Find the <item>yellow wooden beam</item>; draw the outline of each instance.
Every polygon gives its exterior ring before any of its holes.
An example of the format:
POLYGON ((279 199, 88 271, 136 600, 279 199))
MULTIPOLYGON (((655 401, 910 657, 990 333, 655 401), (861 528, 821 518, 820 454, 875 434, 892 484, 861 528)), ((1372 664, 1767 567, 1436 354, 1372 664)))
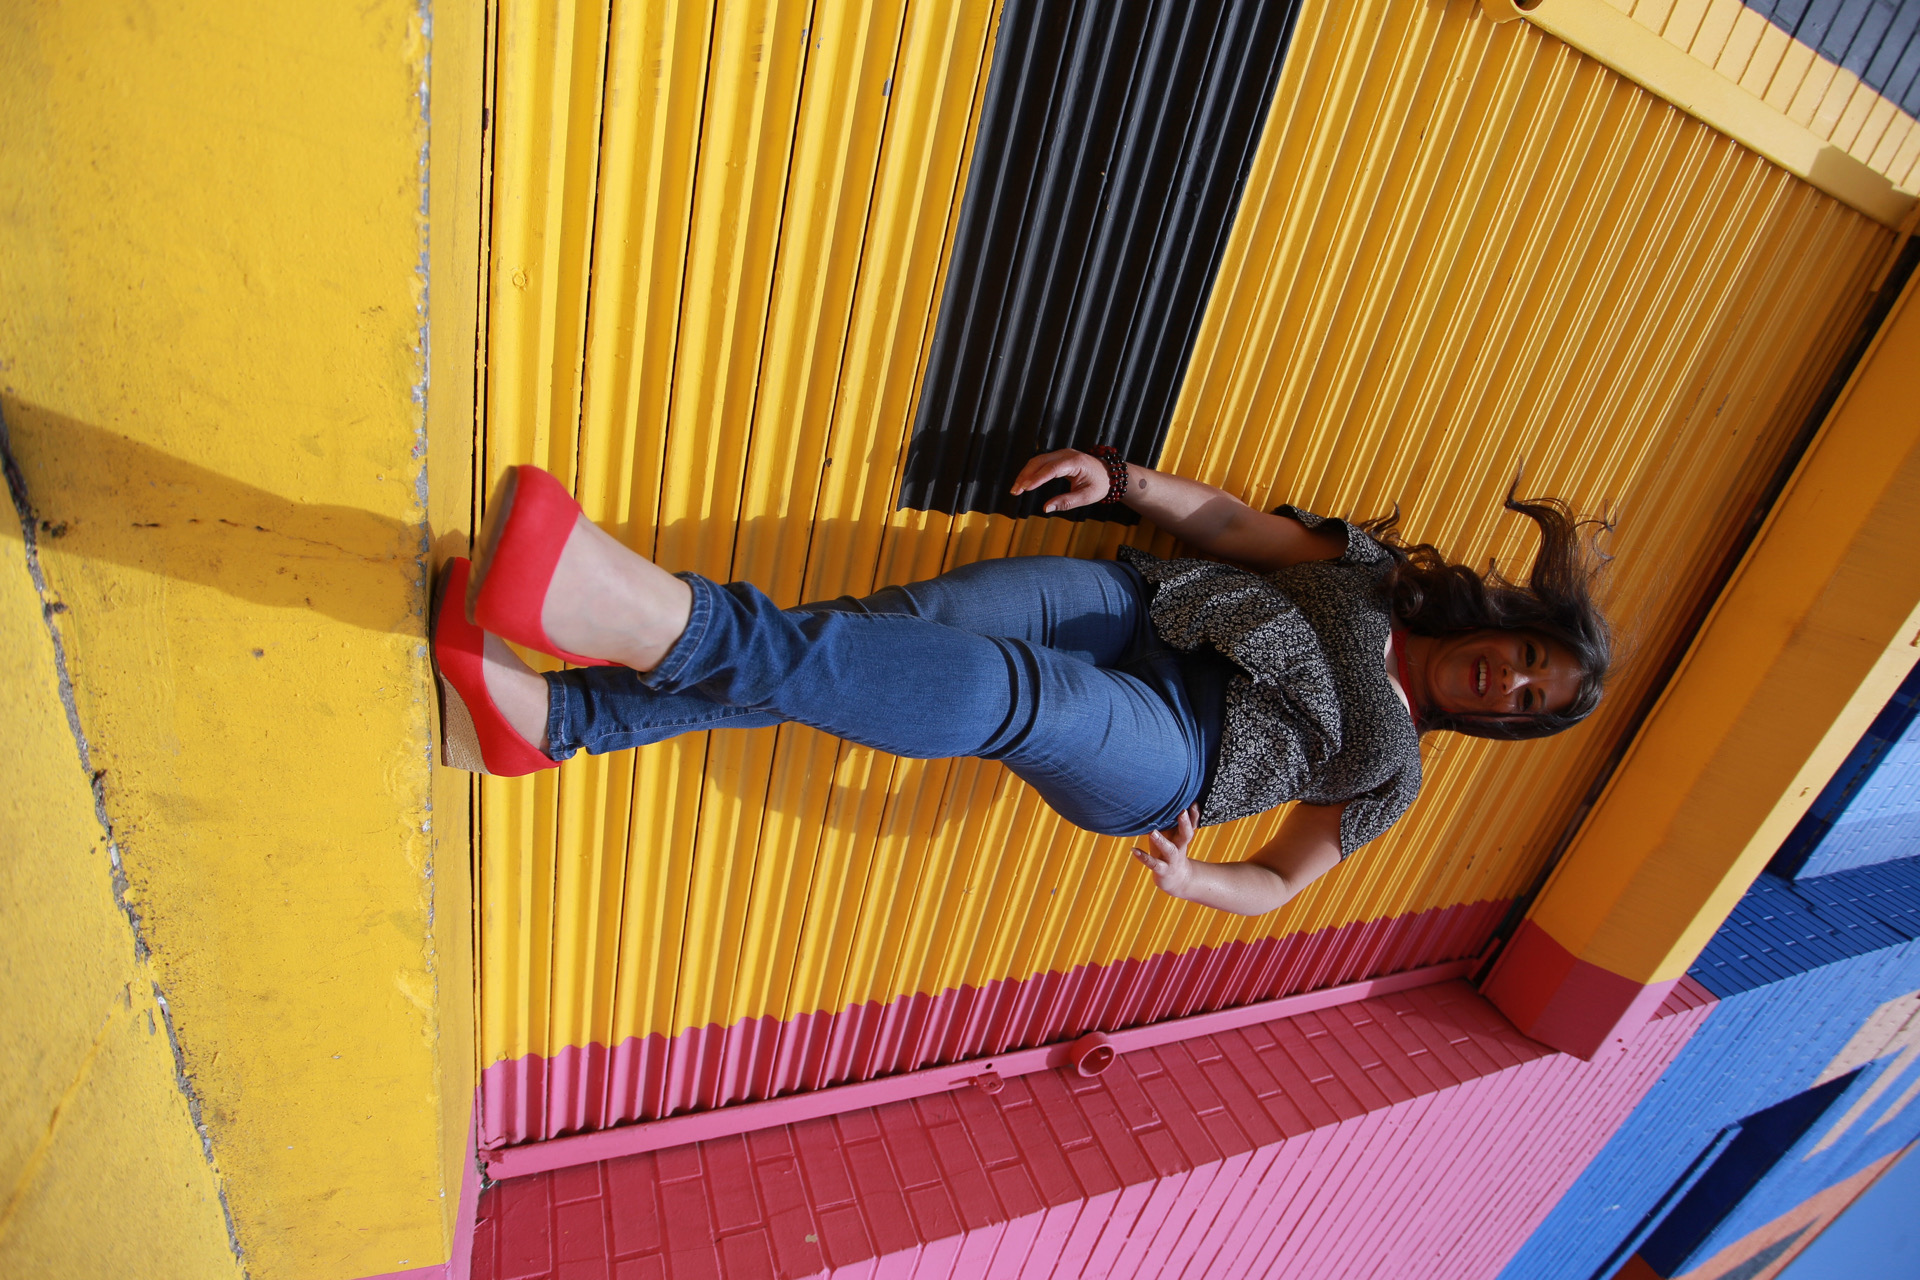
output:
POLYGON ((1913 530, 1920 521, 1920 398, 1915 397, 1913 371, 1920 368, 1920 310, 1911 281, 1612 781, 1533 910, 1532 922, 1580 961, 1645 985, 1677 978, 1689 966, 1920 655, 1920 559, 1912 551, 1913 530))
POLYGON ((1846 152, 1604 0, 1540 0, 1523 5, 1511 0, 1482 0, 1482 13, 1497 22, 1521 17, 1854 209, 1890 227, 1902 227, 1916 206, 1916 197, 1846 152))
MULTIPOLYGON (((468 552, 474 522, 475 472, 480 434, 477 346, 483 257, 483 145, 489 5, 438 5, 429 32, 427 385, 425 401, 427 538, 431 565, 468 552)), ((473 1155, 476 1141, 477 1013, 473 912, 475 775, 440 765, 437 734, 433 742, 430 787, 436 952, 437 1153, 443 1239, 450 1258, 462 1262, 478 1207, 473 1155)))

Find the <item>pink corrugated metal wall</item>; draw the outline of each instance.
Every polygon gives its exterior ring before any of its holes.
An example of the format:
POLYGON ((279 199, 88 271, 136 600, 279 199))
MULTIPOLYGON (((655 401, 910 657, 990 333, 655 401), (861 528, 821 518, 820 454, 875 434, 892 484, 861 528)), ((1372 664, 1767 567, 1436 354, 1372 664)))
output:
POLYGON ((1486 945, 1510 903, 1493 899, 1252 941, 1236 940, 1151 957, 964 986, 885 1002, 871 1001, 785 1020, 766 1016, 690 1029, 675 1036, 630 1037, 609 1048, 594 1044, 498 1063, 483 1075, 487 1142, 505 1141, 516 1118, 528 1125, 536 1106, 560 1132, 602 1129, 637 1114, 665 1115, 912 1070, 930 1061, 959 1061, 1074 1037, 1094 1028, 1150 1023, 1200 1010, 1249 1004, 1278 992, 1311 990, 1414 967, 1432 957, 1473 956, 1486 945))

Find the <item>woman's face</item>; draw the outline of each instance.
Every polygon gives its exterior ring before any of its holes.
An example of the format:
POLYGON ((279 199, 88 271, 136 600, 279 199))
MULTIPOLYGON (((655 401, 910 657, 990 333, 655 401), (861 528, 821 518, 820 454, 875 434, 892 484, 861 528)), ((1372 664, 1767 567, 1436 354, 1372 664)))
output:
POLYGON ((1483 630, 1434 639, 1425 667, 1428 700, 1432 709, 1454 715, 1495 716, 1535 715, 1566 710, 1577 696, 1583 676, 1568 650, 1532 632, 1483 630))

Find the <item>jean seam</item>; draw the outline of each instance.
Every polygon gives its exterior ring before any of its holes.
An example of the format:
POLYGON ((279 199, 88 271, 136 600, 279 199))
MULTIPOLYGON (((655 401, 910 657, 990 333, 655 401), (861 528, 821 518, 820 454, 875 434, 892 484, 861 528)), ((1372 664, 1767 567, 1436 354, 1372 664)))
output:
POLYGON ((716 589, 711 582, 697 574, 682 572, 674 575, 687 583, 693 592, 688 622, 661 663, 650 672, 641 673, 642 682, 649 687, 672 686, 679 684, 681 673, 692 664, 702 645, 714 611, 710 593, 716 589))
POLYGON ((556 761, 568 759, 579 749, 579 744, 566 742, 563 731, 570 717, 572 691, 567 683, 553 678, 557 673, 540 673, 548 691, 548 708, 546 729, 547 743, 544 753, 556 761), (558 751, 564 751, 566 755, 554 755, 558 751))
POLYGON ((725 722, 729 718, 741 718, 761 712, 753 708, 728 708, 740 711, 740 715, 733 717, 707 718, 690 718, 655 720, 648 725, 647 729, 668 728, 680 726, 693 726, 701 728, 723 728, 732 727, 725 722))

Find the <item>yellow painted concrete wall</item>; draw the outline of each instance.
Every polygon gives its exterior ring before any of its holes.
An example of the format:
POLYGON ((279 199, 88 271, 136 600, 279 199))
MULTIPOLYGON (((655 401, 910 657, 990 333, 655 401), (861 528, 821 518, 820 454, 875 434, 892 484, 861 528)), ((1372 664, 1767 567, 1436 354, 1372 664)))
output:
MULTIPOLYGON (((426 407, 427 533, 431 566, 469 551, 475 495, 474 466, 480 433, 477 381, 482 212, 485 65, 490 6, 479 2, 434 5, 429 36, 429 349, 426 407)), ((432 769, 432 832, 434 851, 437 1050, 439 1074, 439 1164, 453 1266, 449 1280, 465 1280, 467 1262, 460 1227, 473 1223, 475 1205, 466 1197, 477 1196, 475 1081, 477 1066, 472 823, 477 776, 435 764, 432 769)))
MULTIPOLYGON (((427 25, 413 0, 335 6, 219 0, 12 0, 0 15, 0 407, 38 523, 39 554, 104 812, 125 871, 123 914, 104 878, 106 853, 71 731, 49 689, 52 645, 27 586, 19 530, 0 531, 6 650, 7 843, 0 856, 8 896, 5 1161, 11 1190, 0 1235, 0 1274, 214 1276, 236 1270, 220 1196, 246 1275, 344 1280, 445 1263, 452 1247, 473 1090, 465 779, 434 789, 433 712, 423 638, 427 548, 463 539, 472 402, 460 406, 456 340, 445 408, 427 393, 427 25), (428 511, 428 418, 450 423, 451 512, 428 511), (170 1006, 179 1054, 146 1028, 158 992, 170 1006), (189 1094, 201 1107, 205 1149, 186 1115, 189 1094)), ((476 67, 483 9, 442 17, 449 63, 476 67)), ((463 128, 477 156, 477 108, 463 128)))
POLYGON ((106 835, 95 817, 91 788, 61 702, 52 641, 24 556, 19 528, 0 510, 0 754, 8 782, 0 797, 0 901, 5 903, 6 927, 0 930, 0 974, 5 976, 7 1017, 0 1020, 0 1159, 5 1199, 0 1211, 0 1275, 11 1277, 141 1276, 161 1280, 238 1276, 216 1184, 176 1075, 163 1013, 156 1002, 152 966, 136 958, 133 927, 114 897, 106 835))

